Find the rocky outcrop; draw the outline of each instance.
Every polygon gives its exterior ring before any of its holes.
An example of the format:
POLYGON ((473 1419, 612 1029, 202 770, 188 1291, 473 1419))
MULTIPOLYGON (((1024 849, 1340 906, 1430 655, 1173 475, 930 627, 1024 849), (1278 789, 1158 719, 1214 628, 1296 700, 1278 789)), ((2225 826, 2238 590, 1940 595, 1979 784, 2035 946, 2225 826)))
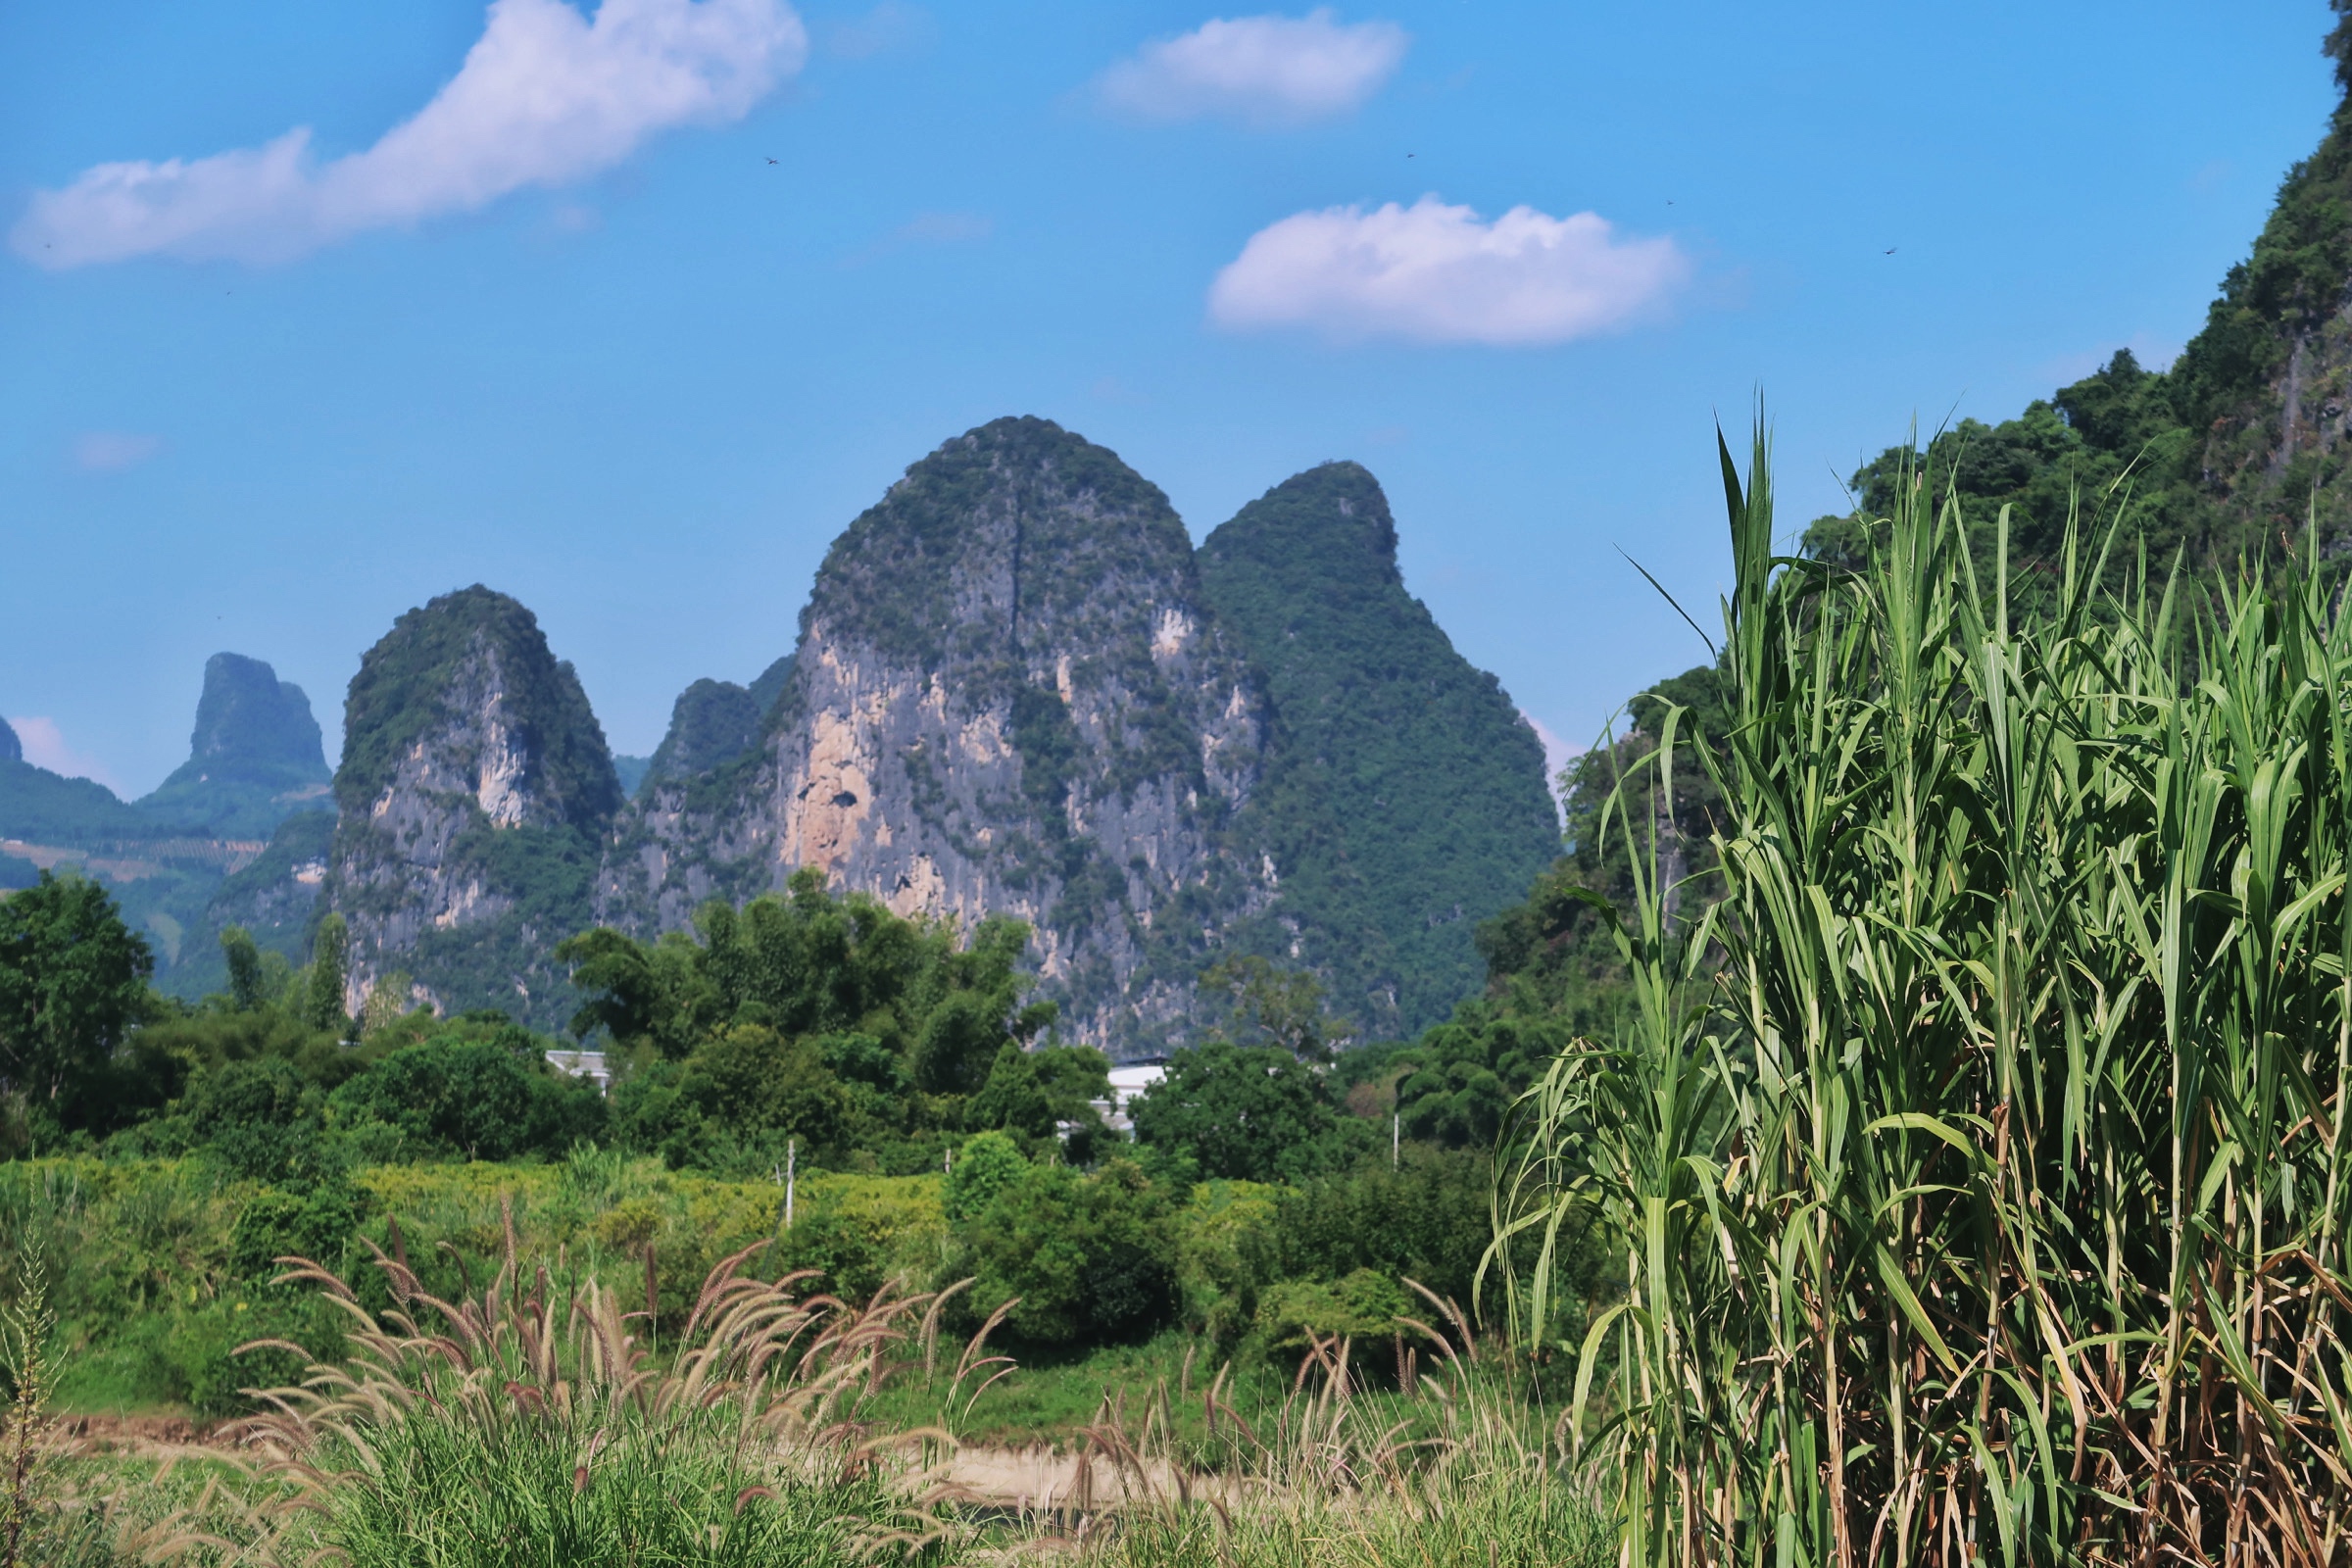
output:
POLYGON ((555 661, 530 612, 505 596, 476 585, 410 612, 364 658, 347 699, 343 761, 333 781, 338 822, 321 891, 327 906, 344 913, 351 931, 351 1004, 355 1010, 387 976, 406 974, 413 997, 450 1010, 495 1005, 543 1026, 562 1022, 568 1009, 568 987, 549 955, 553 945, 589 923, 598 847, 622 801, 606 741, 570 665, 555 661))
POLYGON ((295 811, 325 807, 331 775, 324 760, 319 726, 300 686, 279 680, 268 662, 224 651, 207 662, 188 760, 137 806, 156 818, 198 826, 223 838, 267 838, 279 821, 295 811))
POLYGON ((993 912, 1028 919, 1046 993, 1063 1004, 1063 1033, 1129 1054, 1156 1046, 1193 1014, 1198 971, 1266 908, 1274 890, 1260 858, 1247 852, 1245 817, 1260 772, 1265 700, 1256 678, 1203 607, 1187 533, 1163 495, 1109 453, 1045 420, 1013 417, 979 427, 925 458, 837 540, 819 570, 790 671, 750 754, 696 776, 650 781, 608 859, 598 897, 605 918, 642 929, 678 927, 706 898, 751 896, 808 864, 900 909, 972 923, 993 912))

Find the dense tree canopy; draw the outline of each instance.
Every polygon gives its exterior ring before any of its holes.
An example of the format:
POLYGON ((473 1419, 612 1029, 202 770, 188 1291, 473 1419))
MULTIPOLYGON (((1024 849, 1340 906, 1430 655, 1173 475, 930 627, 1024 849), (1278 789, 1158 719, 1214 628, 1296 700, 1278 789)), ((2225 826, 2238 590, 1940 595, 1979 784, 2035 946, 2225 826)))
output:
POLYGON ((936 1169, 945 1149, 967 1130, 1005 1129, 1036 1147, 1054 1140, 1062 1123, 1099 1124, 1089 1102, 1107 1096, 1106 1058, 1085 1048, 1033 1044, 1055 1017, 1052 1004, 1024 1004, 1030 980, 1018 967, 1029 930, 1015 920, 983 920, 966 946, 950 925, 905 919, 869 896, 832 894, 817 871, 803 870, 783 895, 759 898, 740 908, 715 901, 698 914, 696 931, 646 942, 605 928, 568 941, 559 951, 587 1000, 573 1023, 581 1036, 607 1035, 629 1066, 612 1102, 624 1137, 662 1150, 676 1162, 768 1168, 791 1143, 837 1161, 858 1151, 886 1169, 936 1169))
POLYGON ((147 983, 154 962, 145 939, 125 928, 108 892, 96 882, 42 873, 38 884, 0 901, 0 1089, 62 1127, 74 1127, 102 1110, 98 1094, 119 1048, 149 1009, 147 983))

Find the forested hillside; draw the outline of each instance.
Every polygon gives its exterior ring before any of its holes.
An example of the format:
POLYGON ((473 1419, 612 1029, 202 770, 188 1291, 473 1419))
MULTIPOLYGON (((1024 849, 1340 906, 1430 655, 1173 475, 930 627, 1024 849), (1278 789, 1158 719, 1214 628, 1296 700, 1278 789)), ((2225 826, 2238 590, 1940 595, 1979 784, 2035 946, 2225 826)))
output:
POLYGON ((1299 931, 1297 959, 1324 974, 1367 1039, 1417 1033, 1477 990, 1483 973, 1473 930, 1515 899, 1558 853, 1560 838, 1539 741, 1492 675, 1472 667, 1401 581, 1390 506, 1376 479, 1358 464, 1334 462, 1285 480, 1209 535, 1199 551, 1203 595, 1265 676, 1272 705, 1267 768, 1258 798, 1265 846, 1281 879, 1277 908, 1299 931))
MULTIPOLYGON (((1971 418, 1936 435, 1924 454, 1893 447, 1853 475, 1854 513, 1817 520, 1804 536, 1809 554, 1851 565, 1865 550, 1865 519, 1889 516, 1903 474, 1918 472, 1963 495, 1979 564, 1988 565, 2000 508, 2012 508, 2012 562, 2031 583, 2054 572, 2068 519, 2077 512, 2088 525, 2122 516, 2110 581, 2134 568, 2142 554, 2159 573, 2179 557, 2195 572, 2271 560, 2302 546, 2306 522, 2316 524, 2323 553, 2334 554, 2352 537, 2352 486, 2345 482, 2352 407, 2352 107, 2339 105, 2317 151, 2290 171, 2247 260, 2230 269, 2201 327, 2168 369, 2151 371, 2125 349, 2097 371, 1993 426, 1971 418)), ((2327 41, 2341 84, 2352 84, 2352 21, 2344 21, 2327 41)))

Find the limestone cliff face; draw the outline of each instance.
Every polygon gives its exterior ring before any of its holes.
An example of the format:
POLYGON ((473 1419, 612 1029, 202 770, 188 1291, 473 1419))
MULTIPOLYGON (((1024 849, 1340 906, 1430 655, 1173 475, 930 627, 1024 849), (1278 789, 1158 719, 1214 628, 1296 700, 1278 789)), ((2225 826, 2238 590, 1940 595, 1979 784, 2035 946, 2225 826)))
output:
POLYGON ((650 782, 608 858, 598 896, 604 917, 641 929, 678 927, 704 899, 777 888, 800 865, 821 867, 838 887, 873 893, 898 910, 972 922, 996 912, 1031 921, 1045 993, 1063 1003, 1063 1033, 1131 1054, 1156 1045, 1193 1012, 1198 971, 1270 902, 1271 879, 1239 832, 1260 769, 1264 700, 1256 678, 1202 607, 1188 535, 1162 494, 1105 450, 1040 418, 1000 419, 950 442, 914 467, 837 540, 818 573, 793 664, 756 749, 709 774, 650 782))
POLYGON ((547 950, 588 923, 597 848, 621 799, 605 740, 570 665, 555 661, 531 613, 514 600, 476 586, 412 610, 364 659, 347 700, 345 752, 334 785, 338 821, 321 895, 350 924, 353 1008, 390 975, 406 974, 414 998, 450 1009, 497 1005, 542 1025, 563 1021, 566 988, 547 950))

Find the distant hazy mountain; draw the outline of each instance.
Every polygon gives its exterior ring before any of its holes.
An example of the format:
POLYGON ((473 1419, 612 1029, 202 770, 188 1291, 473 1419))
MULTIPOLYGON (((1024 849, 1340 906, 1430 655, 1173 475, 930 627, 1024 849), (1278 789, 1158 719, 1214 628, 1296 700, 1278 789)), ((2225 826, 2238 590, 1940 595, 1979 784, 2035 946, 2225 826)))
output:
POLYGON ((277 679, 270 663, 225 651, 208 661, 188 760, 137 807, 151 816, 230 839, 267 838, 279 821, 297 810, 324 806, 331 777, 323 757, 320 728, 300 686, 277 679))
POLYGON ((23 761, 23 752, 20 738, 4 718, 0 718, 0 762, 23 761))

